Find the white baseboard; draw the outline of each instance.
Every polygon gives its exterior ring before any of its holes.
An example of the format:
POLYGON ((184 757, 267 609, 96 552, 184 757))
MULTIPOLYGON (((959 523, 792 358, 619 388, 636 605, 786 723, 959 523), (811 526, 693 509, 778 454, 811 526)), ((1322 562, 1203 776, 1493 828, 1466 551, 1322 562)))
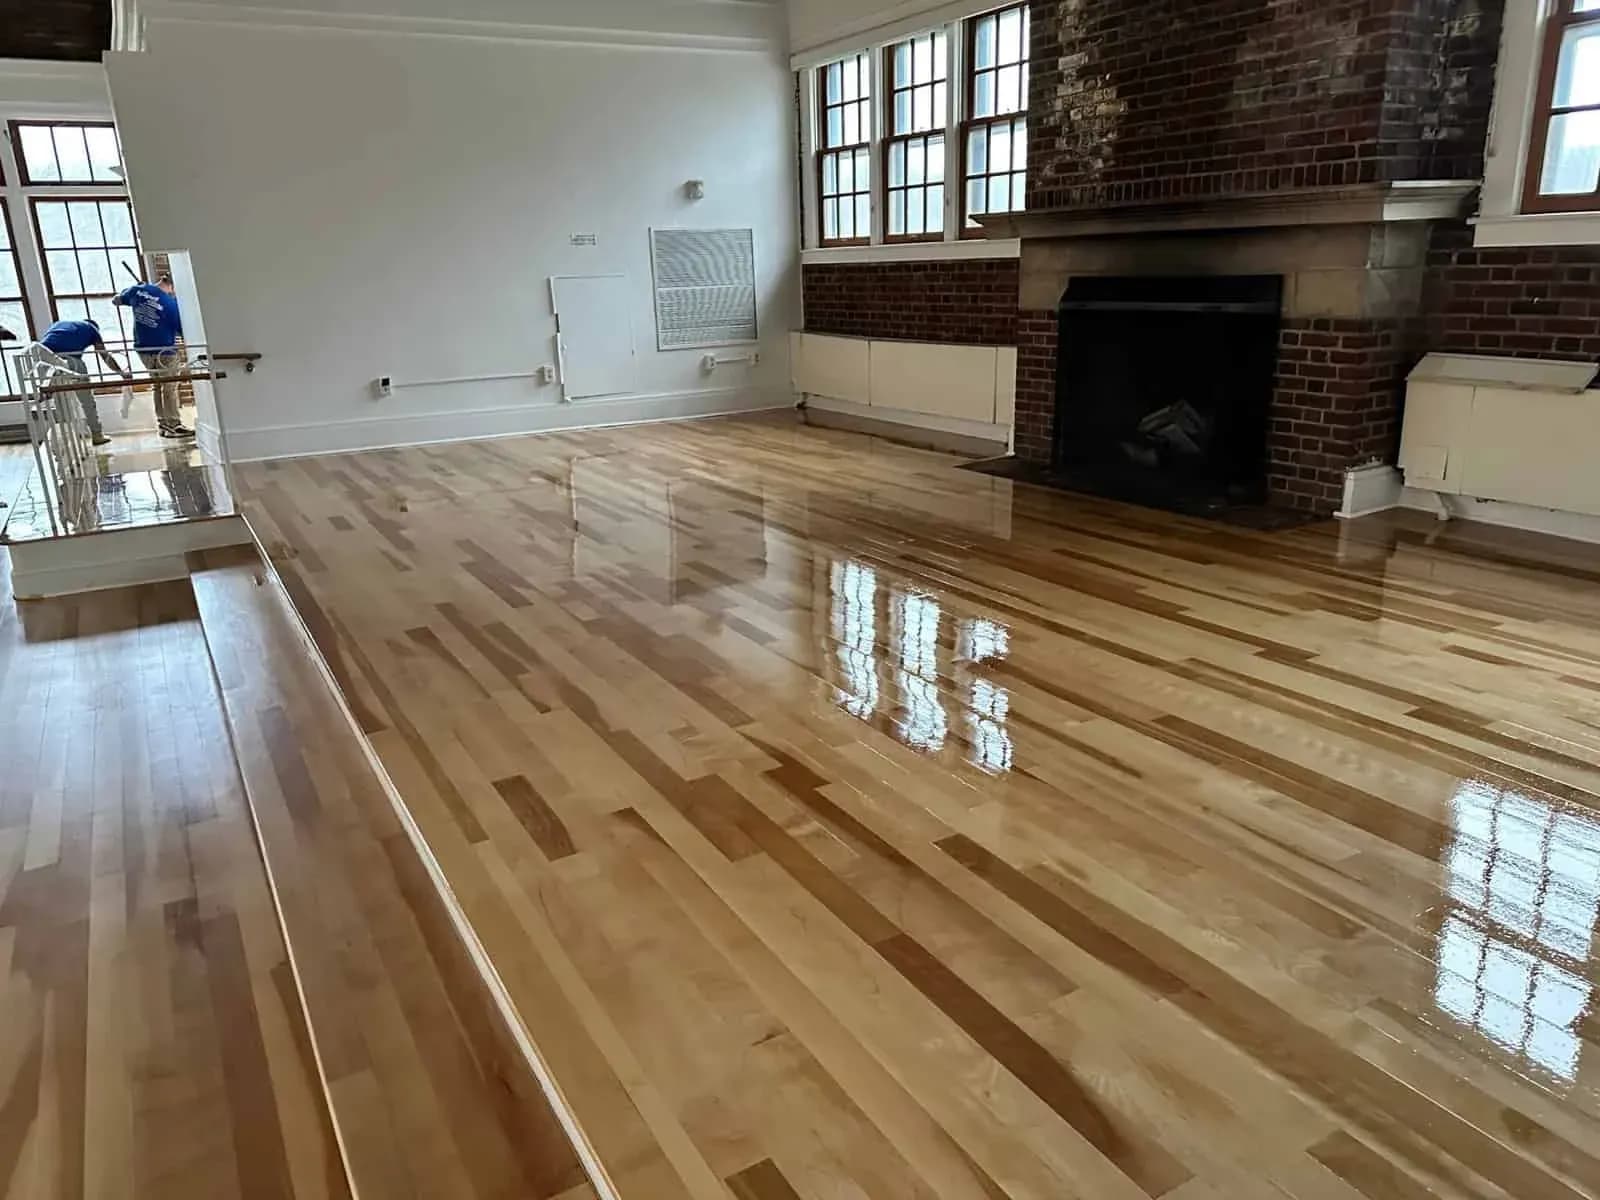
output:
POLYGON ((299 457, 550 432, 727 415, 792 407, 792 397, 787 391, 765 391, 747 388, 727 388, 526 406, 399 416, 381 416, 307 424, 228 430, 227 444, 234 462, 299 457))
POLYGON ((1399 505, 1404 482, 1399 468, 1385 464, 1373 463, 1349 469, 1345 473, 1343 499, 1340 509, 1333 515, 1339 519, 1351 519, 1389 510, 1399 505))
POLYGON ((12 590, 17 600, 43 599, 105 589, 188 578, 187 555, 190 551, 251 543, 251 534, 241 517, 229 516, 174 524, 17 543, 8 546, 12 570, 12 590))
POLYGON ((1507 502, 1436 493, 1428 490, 1405 487, 1401 495, 1398 507, 1439 515, 1441 503, 1451 517, 1586 542, 1600 544, 1600 516, 1537 507, 1507 502))

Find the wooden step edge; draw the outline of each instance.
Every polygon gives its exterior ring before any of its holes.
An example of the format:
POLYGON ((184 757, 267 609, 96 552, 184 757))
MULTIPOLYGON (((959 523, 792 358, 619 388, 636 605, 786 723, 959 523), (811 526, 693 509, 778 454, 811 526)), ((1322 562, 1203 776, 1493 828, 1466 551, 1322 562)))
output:
MULTIPOLYGON (((348 730, 381 788, 472 968, 503 1034, 537 1086, 599 1200, 624 1200, 521 1016, 510 993, 389 774, 362 731, 330 667, 306 625, 247 517, 243 518, 253 544, 192 552, 188 558, 191 575, 250 572, 255 583, 272 588, 272 601, 298 637, 310 663, 333 698, 348 730)), ((319 1079, 353 1197, 361 1195, 317 1043, 315 1027, 295 959, 294 946, 254 803, 248 803, 276 912, 310 1039, 319 1079)), ((220 698, 224 693, 213 653, 211 663, 220 698)), ((230 739, 234 738, 233 721, 224 700, 223 707, 230 739)), ((208 654, 213 650, 207 633, 208 654)))

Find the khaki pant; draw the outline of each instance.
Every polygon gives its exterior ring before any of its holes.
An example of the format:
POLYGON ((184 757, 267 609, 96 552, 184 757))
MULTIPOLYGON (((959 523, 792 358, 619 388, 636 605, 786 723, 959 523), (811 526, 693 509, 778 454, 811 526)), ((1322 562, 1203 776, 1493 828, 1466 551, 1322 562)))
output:
POLYGON ((179 385, 170 376, 176 374, 181 364, 176 349, 165 349, 153 351, 139 350, 138 356, 152 377, 158 426, 163 429, 181 424, 179 413, 179 385))
MULTIPOLYGON (((76 393, 86 423, 93 437, 102 437, 102 424, 98 411, 96 399, 92 391, 87 388, 76 393)), ((60 357, 74 372, 87 377, 88 371, 84 358, 80 355, 64 354, 60 357)))

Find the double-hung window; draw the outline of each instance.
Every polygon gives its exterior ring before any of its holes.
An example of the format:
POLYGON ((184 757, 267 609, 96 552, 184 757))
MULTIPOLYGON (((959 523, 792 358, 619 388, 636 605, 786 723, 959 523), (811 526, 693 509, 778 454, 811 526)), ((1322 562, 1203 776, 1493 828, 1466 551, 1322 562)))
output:
POLYGON ((867 243, 871 236, 871 56, 863 51, 826 65, 818 70, 820 107, 818 131, 822 244, 828 245, 867 243))
POLYGON ((1523 207, 1525 212, 1600 211, 1600 0, 1557 0, 1557 7, 1549 19, 1545 33, 1536 104, 1530 138, 1523 207))
POLYGON ((1477 246, 1600 245, 1600 0, 1515 0, 1505 5, 1504 24, 1495 73, 1495 98, 1478 217, 1474 224, 1474 241, 1477 246))
POLYGON ((890 241, 942 239, 945 207, 946 127, 949 119, 947 34, 940 30, 896 43, 885 50, 885 70, 890 86, 886 89, 885 188, 886 203, 885 238, 890 241))
POLYGON ((966 228, 977 229, 973 216, 1021 211, 1025 203, 1030 20, 1028 6, 1022 3, 968 21, 967 120, 963 127, 966 228))
POLYGON ((814 99, 807 127, 815 177, 807 187, 808 210, 814 184, 815 204, 806 233, 808 246, 832 247, 887 243, 954 241, 961 236, 982 236, 981 218, 1025 209, 1030 20, 1027 3, 1013 3, 952 23, 925 29, 821 63, 809 72, 814 99))

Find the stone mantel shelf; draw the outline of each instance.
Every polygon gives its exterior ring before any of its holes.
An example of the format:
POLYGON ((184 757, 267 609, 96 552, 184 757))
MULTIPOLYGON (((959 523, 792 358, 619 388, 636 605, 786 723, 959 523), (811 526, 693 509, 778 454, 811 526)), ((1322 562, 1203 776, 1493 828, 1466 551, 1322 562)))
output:
POLYGON ((1089 209, 1057 209, 981 217, 986 238, 1056 239, 1162 233, 1437 220, 1462 217, 1477 186, 1476 182, 1444 181, 1409 182, 1314 188, 1089 209))

